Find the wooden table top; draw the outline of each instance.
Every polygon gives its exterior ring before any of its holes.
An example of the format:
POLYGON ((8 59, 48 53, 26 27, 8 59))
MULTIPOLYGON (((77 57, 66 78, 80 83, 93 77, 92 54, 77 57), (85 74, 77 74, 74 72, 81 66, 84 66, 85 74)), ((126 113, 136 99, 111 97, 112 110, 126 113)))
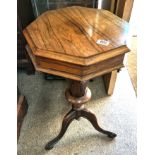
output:
POLYGON ((23 32, 28 43, 34 55, 42 57, 56 60, 85 66, 91 65, 113 57, 125 53, 129 51, 126 45, 126 39, 128 31, 128 23, 121 19, 115 15, 108 11, 82 7, 75 6, 73 7, 69 7, 61 9, 54 10, 48 11, 44 13, 40 16, 28 26, 26 28, 23 32), (98 39, 109 41, 109 45, 101 45, 96 43, 98 39))

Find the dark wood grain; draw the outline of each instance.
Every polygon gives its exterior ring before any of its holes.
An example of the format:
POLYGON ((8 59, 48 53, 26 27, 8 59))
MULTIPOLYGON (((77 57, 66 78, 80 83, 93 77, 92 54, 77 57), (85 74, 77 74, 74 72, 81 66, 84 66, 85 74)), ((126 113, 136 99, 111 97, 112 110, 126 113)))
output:
POLYGON ((72 109, 65 115, 63 120, 62 123, 61 129, 59 133, 54 139, 50 141, 46 144, 45 149, 48 150, 52 149, 57 142, 62 138, 71 122, 75 119, 78 120, 79 120, 80 117, 83 117, 87 119, 93 126, 96 130, 103 134, 105 134, 110 138, 115 138, 117 135, 115 133, 102 129, 98 124, 96 116, 91 112, 85 108, 84 109, 84 105, 91 97, 91 93, 88 87, 87 86, 87 81, 76 81, 72 80, 71 82, 70 80, 70 85, 68 89, 66 91, 66 98, 72 105, 72 109))
POLYGON ((74 80, 70 81, 70 89, 69 90, 72 96, 79 97, 81 97, 85 95, 86 85, 87 87, 87 81, 81 81, 83 82, 79 81, 72 81, 74 80))
POLYGON ((123 54, 129 51, 126 45, 126 38, 128 31, 128 23, 106 10, 99 10, 90 8, 80 7, 68 7, 63 9, 59 9, 45 12, 38 18, 33 22, 23 31, 29 45, 34 55, 46 58, 54 59, 81 65, 88 65, 93 64, 120 54, 123 54), (111 41, 108 46, 99 45, 95 42, 99 39, 103 39, 111 41))

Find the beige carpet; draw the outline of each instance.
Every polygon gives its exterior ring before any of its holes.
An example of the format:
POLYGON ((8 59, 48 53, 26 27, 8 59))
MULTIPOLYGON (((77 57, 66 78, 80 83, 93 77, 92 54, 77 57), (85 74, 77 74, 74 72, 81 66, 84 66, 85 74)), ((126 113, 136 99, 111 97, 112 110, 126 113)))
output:
POLYGON ((104 128, 112 131, 118 134, 115 140, 110 140, 106 137, 100 133, 96 131, 88 121, 83 118, 79 121, 74 120, 69 127, 65 135, 57 145, 50 151, 45 151, 44 147, 46 143, 57 135, 60 129, 62 119, 66 112, 70 109, 70 105, 66 101, 64 95, 65 89, 67 86, 67 81, 48 81, 44 80, 43 75, 39 73, 29 76, 24 73, 18 73, 18 85, 23 95, 24 93, 28 101, 29 107, 28 112, 23 122, 21 133, 18 144, 18 155, 136 155, 136 98, 128 73, 126 69, 122 69, 118 76, 113 96, 106 96, 102 79, 101 77, 97 78, 92 82, 89 82, 89 86, 92 91, 92 100, 87 103, 86 107, 93 111, 96 115, 98 119, 99 124, 104 128))

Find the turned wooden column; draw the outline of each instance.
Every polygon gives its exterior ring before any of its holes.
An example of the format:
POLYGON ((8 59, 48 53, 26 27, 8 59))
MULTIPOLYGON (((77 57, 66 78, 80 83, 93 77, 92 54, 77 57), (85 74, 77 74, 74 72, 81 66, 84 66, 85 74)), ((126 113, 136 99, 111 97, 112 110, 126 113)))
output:
POLYGON ((70 94, 75 97, 81 97, 85 95, 87 85, 87 81, 78 81, 70 80, 70 84, 69 89, 70 94))
POLYGON ((91 98, 91 92, 89 88, 87 86, 87 81, 77 81, 71 80, 70 83, 69 87, 66 91, 65 96, 66 94, 66 98, 68 101, 72 106, 72 108, 76 109, 80 109, 84 108, 84 103, 88 102, 91 98))

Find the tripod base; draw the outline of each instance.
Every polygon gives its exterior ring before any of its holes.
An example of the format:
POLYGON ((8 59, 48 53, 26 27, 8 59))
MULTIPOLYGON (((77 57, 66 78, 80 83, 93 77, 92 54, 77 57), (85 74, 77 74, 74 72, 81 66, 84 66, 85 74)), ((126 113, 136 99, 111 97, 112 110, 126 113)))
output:
POLYGON ((90 121, 94 128, 101 133, 106 135, 110 138, 115 138, 117 135, 114 133, 103 129, 99 126, 95 115, 91 112, 86 109, 79 110, 71 109, 65 116, 63 120, 62 125, 60 132, 57 137, 52 140, 49 142, 48 143, 45 147, 46 150, 48 150, 52 149, 57 142, 62 138, 71 122, 75 119, 77 119, 77 120, 81 117, 83 117, 90 121))
POLYGON ((65 116, 63 120, 62 125, 60 132, 57 137, 54 138, 54 139, 47 143, 47 144, 45 147, 46 150, 48 150, 52 149, 57 142, 62 138, 71 122, 75 119, 77 119, 77 120, 81 117, 83 117, 90 121, 94 128, 101 133, 106 135, 110 138, 115 138, 117 135, 114 133, 103 129, 99 126, 95 115, 91 112, 84 108, 84 103, 88 102, 90 100, 91 96, 91 92, 89 88, 87 86, 87 81, 71 81, 71 83, 69 89, 66 90, 66 97, 69 103, 71 103, 72 107, 72 108, 65 116))

